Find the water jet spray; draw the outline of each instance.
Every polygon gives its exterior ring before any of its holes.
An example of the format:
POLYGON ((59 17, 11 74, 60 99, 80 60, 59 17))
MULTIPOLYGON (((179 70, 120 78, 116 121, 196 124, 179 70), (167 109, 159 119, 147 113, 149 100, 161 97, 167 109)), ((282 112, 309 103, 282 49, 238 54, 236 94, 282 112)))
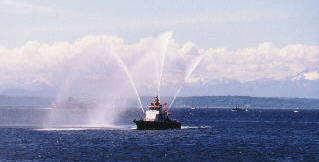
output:
POLYGON ((168 108, 168 110, 171 108, 176 98, 182 89, 184 84, 187 83, 187 82, 189 79, 194 70, 195 70, 205 55, 201 55, 200 57, 199 55, 191 65, 182 83, 177 90, 173 98, 173 99, 168 108))
POLYGON ((139 106, 143 113, 144 113, 144 111, 143 106, 141 101, 140 96, 136 87, 136 85, 131 74, 128 69, 126 65, 120 56, 111 51, 112 57, 113 55, 120 66, 124 71, 133 89, 135 94, 138 101, 139 106))
POLYGON ((159 69, 160 67, 159 72, 159 78, 157 90, 157 96, 160 97, 160 92, 161 84, 163 73, 165 61, 167 51, 169 43, 170 38, 171 40, 172 34, 171 32, 168 32, 164 34, 161 36, 165 38, 162 39, 165 39, 165 44, 164 42, 162 48, 163 48, 160 54, 161 58, 161 63, 159 69))

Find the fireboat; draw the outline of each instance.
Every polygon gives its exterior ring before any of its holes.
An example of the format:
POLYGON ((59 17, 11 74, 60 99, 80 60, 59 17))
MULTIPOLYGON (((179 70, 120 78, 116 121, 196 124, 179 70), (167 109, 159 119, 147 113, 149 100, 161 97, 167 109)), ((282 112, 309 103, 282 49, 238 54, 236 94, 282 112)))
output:
POLYGON ((149 103, 151 104, 148 106, 149 109, 145 111, 144 115, 144 119, 136 120, 132 121, 137 125, 137 129, 140 130, 155 130, 174 129, 180 129, 181 127, 181 123, 176 120, 170 119, 169 116, 170 114, 167 109, 165 110, 163 110, 164 106, 165 108, 167 104, 161 104, 159 100, 158 96, 155 96, 153 102, 149 103))

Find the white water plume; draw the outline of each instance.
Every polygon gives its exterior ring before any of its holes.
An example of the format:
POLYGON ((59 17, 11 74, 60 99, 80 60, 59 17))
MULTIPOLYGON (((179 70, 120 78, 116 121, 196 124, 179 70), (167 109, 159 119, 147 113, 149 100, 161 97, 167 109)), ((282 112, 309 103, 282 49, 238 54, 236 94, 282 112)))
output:
POLYGON ((116 54, 112 52, 111 51, 112 55, 116 58, 116 60, 124 71, 127 77, 128 78, 131 85, 133 89, 137 99, 139 106, 143 113, 144 113, 144 111, 143 106, 141 101, 140 96, 136 87, 136 85, 131 75, 131 74, 128 69, 126 65, 121 58, 121 57, 116 54))
POLYGON ((158 84, 157 91, 157 96, 160 97, 160 93, 161 85, 163 74, 165 62, 166 55, 170 39, 171 39, 172 35, 172 33, 170 32, 168 32, 164 34, 160 37, 160 40, 163 40, 164 43, 161 43, 162 47, 162 49, 160 53, 159 52, 161 60, 161 61, 159 72, 158 84))
POLYGON ((204 57, 204 55, 200 55, 202 56, 199 56, 194 60, 186 74, 186 75, 183 81, 180 85, 176 92, 175 93, 175 94, 168 108, 168 110, 171 108, 176 98, 179 94, 182 89, 184 84, 187 83, 191 75, 196 68, 200 63, 201 61, 204 57))
POLYGON ((93 51, 88 42, 84 42, 86 47, 82 49, 76 49, 79 53, 67 63, 67 74, 58 94, 56 102, 68 102, 68 98, 72 100, 84 95, 91 96, 96 99, 96 106, 87 111, 77 110, 73 110, 83 116, 71 120, 64 114, 71 115, 64 112, 63 108, 59 110, 54 110, 49 117, 49 121, 55 125, 75 124, 78 120, 83 120, 79 125, 95 125, 102 126, 106 124, 112 124, 122 112, 126 110, 128 106, 126 101, 130 101, 128 88, 133 90, 139 109, 144 113, 144 111, 139 92, 139 88, 143 88, 146 86, 156 91, 159 95, 164 68, 166 55, 172 34, 168 32, 154 38, 145 39, 143 43, 149 44, 148 48, 141 49, 142 53, 138 49, 135 51, 131 51, 132 45, 126 45, 110 42, 102 43, 104 38, 97 40, 99 44, 93 51), (156 70, 158 75, 145 75, 150 74, 156 70), (152 87, 152 82, 157 83, 157 88, 152 87), (133 62, 126 58, 136 59, 133 62), (138 88, 136 82, 140 83, 138 88), (155 81, 154 77, 159 77, 155 81), (93 79, 92 82, 87 79, 93 79))
POLYGON ((110 47, 106 48, 101 47, 96 53, 92 53, 93 57, 83 59, 79 53, 78 57, 69 62, 69 67, 67 74, 58 94, 55 101, 58 105, 49 114, 47 122, 44 123, 44 126, 75 125, 87 125, 102 126, 114 123, 117 119, 117 117, 127 109, 125 102, 129 97, 127 89, 132 88, 137 101, 138 107, 144 112, 140 97, 133 79, 126 65, 120 56, 114 51, 110 47), (81 102, 77 96, 81 96, 81 90, 86 95, 94 94, 92 95, 97 99, 94 107, 88 107, 89 109, 78 108, 80 103, 76 103, 77 101, 81 102), (98 75, 88 76, 88 72, 93 72, 98 67, 104 71, 98 75), (114 81, 108 82, 102 81, 103 85, 99 85, 99 79, 108 78, 114 81), (92 91, 90 87, 99 87, 100 91, 92 91), (117 67, 115 71, 110 72, 109 70, 110 66, 117 67), (90 82, 87 77, 92 77, 96 81, 91 83, 90 82), (69 101, 75 103, 75 105, 70 105, 69 101), (114 72, 114 76, 110 77, 108 76, 114 72), (106 58, 109 62, 104 62, 106 58), (103 87, 109 87, 108 90, 103 87), (128 81, 128 85, 124 83, 128 81))

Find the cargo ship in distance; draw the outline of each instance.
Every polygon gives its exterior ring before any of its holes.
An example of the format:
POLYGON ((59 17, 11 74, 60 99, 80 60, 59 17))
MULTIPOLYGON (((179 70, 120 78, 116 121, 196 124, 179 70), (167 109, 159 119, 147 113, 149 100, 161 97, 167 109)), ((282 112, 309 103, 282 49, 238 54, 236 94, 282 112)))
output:
POLYGON ((133 122, 137 125, 137 129, 140 130, 155 130, 174 129, 180 129, 181 127, 181 123, 176 120, 170 119, 169 116, 170 115, 167 109, 165 110, 162 109, 167 105, 165 104, 161 104, 158 97, 154 97, 153 103, 152 101, 147 109, 144 114, 144 118, 139 120, 134 120, 133 122))

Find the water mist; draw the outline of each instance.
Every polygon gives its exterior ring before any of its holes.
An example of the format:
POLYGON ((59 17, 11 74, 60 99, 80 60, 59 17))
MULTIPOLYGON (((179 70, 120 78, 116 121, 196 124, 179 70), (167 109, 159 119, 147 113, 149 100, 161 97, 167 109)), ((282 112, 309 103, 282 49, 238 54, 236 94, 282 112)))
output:
POLYGON ((161 45, 162 45, 161 48, 162 49, 160 53, 159 54, 161 62, 160 61, 159 72, 158 84, 157 91, 157 96, 160 97, 160 92, 161 84, 164 68, 166 55, 170 39, 171 39, 172 35, 171 31, 166 33, 160 36, 160 40, 162 40, 161 45))
POLYGON ((187 83, 190 77, 193 72, 197 67, 200 63, 201 61, 204 57, 204 55, 200 55, 202 56, 198 56, 193 62, 187 72, 182 83, 181 83, 179 87, 175 93, 175 94, 172 101, 171 102, 168 108, 168 110, 171 108, 176 98, 179 94, 182 89, 184 84, 187 83))

